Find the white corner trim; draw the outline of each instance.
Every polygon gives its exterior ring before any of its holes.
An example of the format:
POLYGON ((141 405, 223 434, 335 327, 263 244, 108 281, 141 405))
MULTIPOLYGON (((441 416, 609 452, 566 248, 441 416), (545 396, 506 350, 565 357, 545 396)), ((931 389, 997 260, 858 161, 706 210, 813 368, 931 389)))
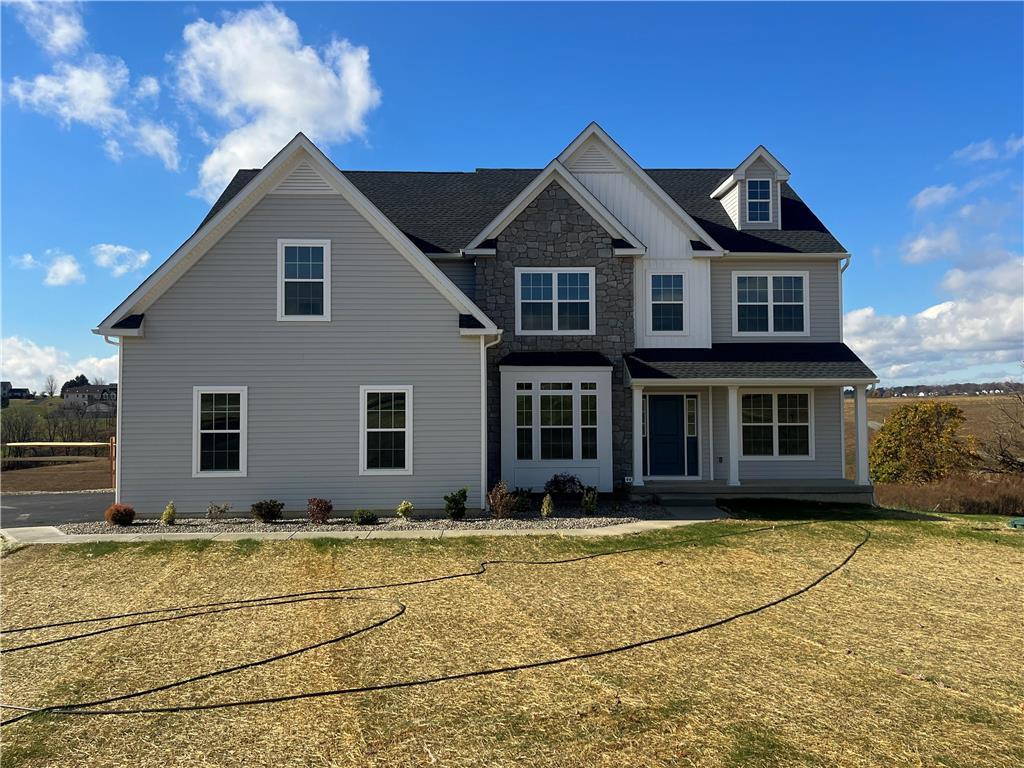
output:
POLYGON ((360 406, 359 425, 359 461, 358 474, 362 476, 380 476, 413 475, 413 385, 361 385, 359 389, 359 402, 360 406), (405 467, 401 469, 368 469, 367 464, 367 428, 366 417, 367 393, 393 393, 400 392, 406 394, 405 425, 405 467))
POLYGON ((624 225, 557 159, 550 162, 517 197, 512 200, 473 240, 464 250, 471 254, 477 252, 481 243, 498 235, 545 189, 551 181, 556 181, 606 230, 622 239, 628 241, 634 250, 646 252, 646 248, 634 234, 624 225))
MULTIPOLYGON (((197 386, 193 387, 192 444, 192 478, 234 478, 247 477, 247 386, 197 386), (200 405, 201 395, 207 393, 236 393, 240 395, 239 470, 235 471, 200 471, 200 405)), ((117 454, 120 455, 120 447, 117 454)))
POLYGON ((283 238, 277 240, 277 320, 284 322, 329 322, 331 318, 331 241, 327 239, 309 239, 283 238), (285 315, 284 296, 285 270, 284 265, 284 254, 286 246, 314 246, 323 248, 323 280, 310 279, 305 282, 323 282, 323 314, 318 316, 304 315, 285 315))
POLYGON ((805 337, 810 336, 810 280, 808 271, 780 270, 735 270, 731 272, 732 318, 732 337, 770 338, 781 337, 805 337), (769 330, 765 332, 741 332, 738 328, 738 280, 739 276, 750 277, 768 276, 768 323, 769 330), (774 331, 774 305, 773 282, 772 278, 777 276, 781 277, 790 276, 802 277, 804 285, 803 290, 803 304, 804 330, 800 332, 790 332, 774 331))
MULTIPOLYGON (((526 336, 590 336, 596 334, 596 279, 594 267, 516 267, 514 271, 515 289, 515 335, 526 336), (585 330, 561 330, 557 329, 558 319, 558 285, 557 276, 561 273, 585 273, 589 275, 589 328, 585 330), (521 274, 552 274, 552 330, 523 330, 521 312, 521 274)), ((570 303, 576 303, 569 300, 565 300, 570 303)))

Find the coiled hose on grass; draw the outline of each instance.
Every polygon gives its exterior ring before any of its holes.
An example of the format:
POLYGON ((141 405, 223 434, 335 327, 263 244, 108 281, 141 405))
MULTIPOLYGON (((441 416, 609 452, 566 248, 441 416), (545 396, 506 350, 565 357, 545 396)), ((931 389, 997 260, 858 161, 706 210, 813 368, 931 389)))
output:
POLYGON ((704 624, 633 642, 581 653, 523 663, 429 677, 390 681, 362 686, 296 693, 264 698, 175 706, 126 708, 102 708, 111 704, 173 689, 206 679, 271 663, 350 639, 386 625, 404 614, 407 606, 398 600, 349 596, 342 593, 410 586, 478 577, 486 573, 491 565, 554 566, 654 549, 666 549, 723 538, 815 524, 811 521, 777 526, 767 526, 662 544, 653 544, 551 560, 484 560, 473 570, 415 580, 310 591, 290 594, 153 609, 15 628, 5 631, 11 634, 162 614, 180 614, 151 618, 0 650, 4 654, 51 646, 135 627, 249 608, 259 608, 313 601, 340 600, 378 603, 393 606, 388 616, 332 638, 280 654, 188 677, 155 687, 97 700, 35 707, 0 704, 0 708, 21 711, 19 715, 0 722, 0 726, 10 725, 28 717, 40 715, 119 716, 145 714, 166 714, 272 704, 305 699, 349 695, 421 686, 535 669, 612 655, 700 633, 767 610, 808 592, 844 567, 870 539, 870 530, 848 522, 861 531, 862 537, 839 562, 802 587, 766 603, 704 624))

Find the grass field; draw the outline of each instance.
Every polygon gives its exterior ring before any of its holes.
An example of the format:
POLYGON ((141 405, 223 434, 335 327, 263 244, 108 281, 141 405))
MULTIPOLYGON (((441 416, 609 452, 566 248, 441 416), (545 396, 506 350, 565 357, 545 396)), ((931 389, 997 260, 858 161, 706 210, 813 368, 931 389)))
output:
MULTIPOLYGON (((121 702, 124 707, 195 704, 273 696, 464 672, 617 646, 706 623, 766 603, 808 584, 845 559, 868 528, 872 537, 843 569, 800 597, 715 629, 619 654, 519 672, 354 695, 177 714, 100 717, 38 715, 3 729, 3 766, 421 766, 1018 766, 1024 762, 1024 671, 1020 663, 1020 596, 1024 587, 1024 536, 988 519, 930 521, 879 519, 866 510, 851 519, 824 519, 798 528, 740 519, 624 539, 488 538, 435 541, 182 542, 22 548, 2 560, 5 628, 143 609, 407 580, 474 569, 483 558, 552 559, 647 544, 658 548, 559 565, 494 565, 483 576, 348 594, 405 603, 405 615, 365 634, 273 663, 121 702)), ((355 630, 396 610, 393 603, 333 600, 260 607, 161 623, 5 655, 0 701, 26 705, 82 701, 116 695, 280 653, 355 630)), ((83 630, 81 626, 6 635, 4 648, 83 630)))
POLYGON ((97 460, 16 469, 4 471, 2 485, 4 492, 23 491, 64 491, 112 488, 109 458, 98 458, 97 460))

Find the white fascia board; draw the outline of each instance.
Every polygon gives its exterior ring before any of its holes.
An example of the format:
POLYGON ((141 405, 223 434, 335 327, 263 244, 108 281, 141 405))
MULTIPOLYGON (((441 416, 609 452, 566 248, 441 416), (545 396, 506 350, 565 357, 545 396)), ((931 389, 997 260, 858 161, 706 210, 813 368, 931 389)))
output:
POLYGON ((503 333, 503 329, 473 328, 460 328, 459 331, 461 336, 493 336, 500 338, 503 333))
POLYGON ((801 378, 786 379, 782 378, 763 379, 757 378, 689 378, 630 378, 629 383, 633 387, 656 388, 677 388, 685 386, 728 386, 749 387, 772 387, 776 388, 799 387, 850 386, 878 383, 878 378, 829 378, 825 379, 801 378))
POLYGON ((465 256, 472 257, 492 257, 496 256, 496 248, 468 248, 461 251, 465 256))
POLYGON ((596 122, 592 122, 558 155, 557 160, 563 164, 585 141, 593 136, 602 142, 610 152, 650 190, 664 205, 700 237, 706 244, 715 249, 722 250, 715 240, 652 179, 635 161, 596 122))
POLYGON ((544 168, 518 196, 514 199, 482 230, 464 250, 472 255, 481 243, 500 234, 548 185, 552 181, 556 181, 606 230, 629 242, 633 248, 646 252, 646 248, 637 237, 610 212, 559 160, 555 159, 544 168))
POLYGON ((731 174, 711 193, 710 197, 713 199, 717 199, 725 195, 737 182, 737 178, 735 174, 731 174))
POLYGON ((520 371, 526 373, 564 373, 575 372, 585 374, 607 373, 613 369, 613 366, 559 366, 557 365, 547 366, 499 365, 499 371, 520 371))
POLYGON ((747 167, 757 159, 761 158, 771 166, 775 172, 777 181, 787 181, 790 177, 790 173, 763 145, 759 145, 737 166, 734 176, 738 179, 744 179, 747 167))
POLYGON ((94 334, 109 337, 125 337, 127 336, 140 337, 144 336, 143 327, 136 329, 119 329, 98 327, 90 330, 94 334))
POLYGON ((812 253, 792 252, 750 252, 726 251, 720 255, 727 258, 761 259, 784 260, 788 259, 803 260, 813 259, 836 260, 843 260, 850 255, 846 252, 816 252, 812 253))
POLYGON ((217 240, 208 237, 244 206, 251 206, 270 191, 275 174, 299 152, 303 150, 333 188, 347 200, 386 239, 461 313, 471 314, 488 329, 497 330, 493 322, 459 289, 376 207, 344 175, 304 134, 299 133, 215 216, 197 231, 100 324, 99 330, 110 332, 112 325, 133 309, 144 310, 175 283, 177 278, 166 280, 176 268, 191 257, 196 260, 217 240), (201 244, 207 246, 201 250, 196 247, 201 244))

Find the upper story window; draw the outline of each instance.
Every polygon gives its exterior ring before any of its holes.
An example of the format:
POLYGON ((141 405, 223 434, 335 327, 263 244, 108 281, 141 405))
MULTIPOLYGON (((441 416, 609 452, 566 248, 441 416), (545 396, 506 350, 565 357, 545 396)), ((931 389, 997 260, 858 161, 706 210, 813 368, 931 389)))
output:
POLYGON ((771 181, 767 179, 747 179, 747 220, 752 223, 765 222, 771 222, 771 181))
POLYGON ((282 239, 278 241, 277 320, 330 321, 330 283, 331 249, 330 240, 282 239))
POLYGON ((684 294, 685 278, 684 274, 651 274, 651 332, 683 332, 685 328, 684 316, 685 308, 684 294))
POLYGON ((193 392, 193 477, 208 476, 245 477, 247 469, 247 387, 195 387, 193 392))
POLYGON ((595 332, 595 311, 593 298, 594 268, 533 269, 516 268, 516 333, 524 335, 589 335, 595 332))
POLYGON ((808 272, 789 272, 783 273, 761 272, 742 273, 734 272, 734 303, 733 326, 734 335, 809 335, 809 313, 807 293, 808 272))

